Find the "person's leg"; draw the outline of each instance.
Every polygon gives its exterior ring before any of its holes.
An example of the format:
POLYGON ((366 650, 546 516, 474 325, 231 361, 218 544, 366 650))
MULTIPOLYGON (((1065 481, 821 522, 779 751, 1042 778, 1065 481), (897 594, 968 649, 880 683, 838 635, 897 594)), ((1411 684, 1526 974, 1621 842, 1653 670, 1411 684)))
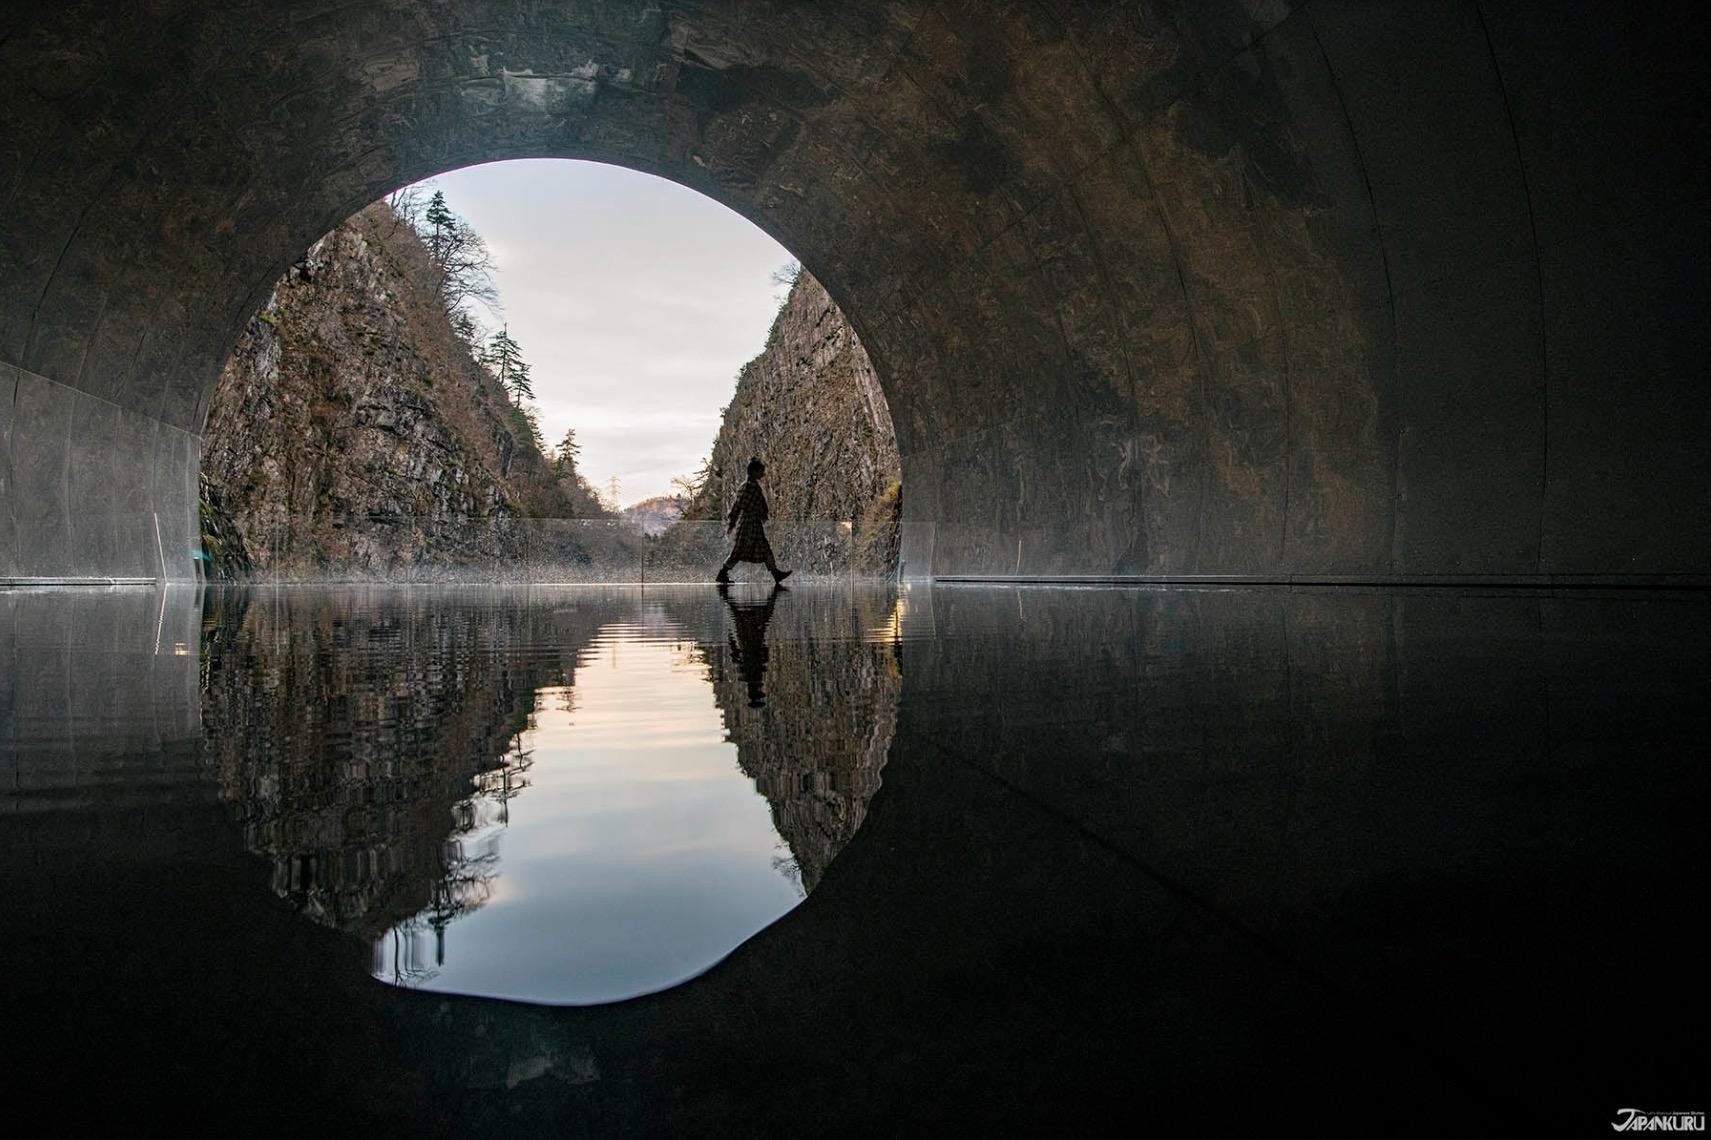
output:
POLYGON ((729 581, 729 571, 739 560, 733 555, 726 560, 717 573, 714 581, 724 583, 729 581))

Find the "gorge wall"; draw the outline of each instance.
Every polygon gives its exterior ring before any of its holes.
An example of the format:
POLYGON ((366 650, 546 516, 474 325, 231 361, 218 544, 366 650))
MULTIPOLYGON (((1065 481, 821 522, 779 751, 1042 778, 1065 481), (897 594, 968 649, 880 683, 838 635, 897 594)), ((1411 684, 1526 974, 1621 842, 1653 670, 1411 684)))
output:
MULTIPOLYGON (((627 539, 523 521, 603 515, 588 488, 556 467, 503 388, 455 331, 438 296, 434 263, 417 232, 385 203, 375 203, 317 241, 279 281, 227 360, 203 437, 201 484, 202 545, 217 577, 503 578, 520 568, 550 578, 581 579, 594 567, 628 569, 640 556, 627 539), (597 537, 623 550, 586 549, 597 537)), ((750 455, 765 457, 773 519, 854 523, 857 568, 884 573, 896 566, 901 499, 900 466, 891 419, 873 367, 851 326, 816 280, 800 273, 772 326, 765 350, 743 368, 707 465, 707 477, 684 513, 690 519, 721 519, 742 481, 750 455)), ((631 511, 624 520, 650 534, 670 527, 669 510, 631 511)))
POLYGON ((204 543, 223 572, 301 572, 332 565, 348 571, 388 573, 425 561, 442 568, 518 557, 524 540, 516 521, 528 515, 566 517, 579 512, 501 386, 455 333, 434 288, 435 270, 415 231, 384 203, 373 204, 322 238, 279 280, 263 309, 246 327, 224 368, 202 440, 204 543))
POLYGON ((684 515, 691 520, 723 519, 745 478, 749 458, 757 455, 768 465, 764 484, 773 520, 856 521, 858 566, 883 570, 895 566, 901 501, 901 468, 891 416, 872 363, 851 326, 817 280, 805 271, 799 274, 772 327, 764 351, 743 368, 712 450, 706 477, 684 515))

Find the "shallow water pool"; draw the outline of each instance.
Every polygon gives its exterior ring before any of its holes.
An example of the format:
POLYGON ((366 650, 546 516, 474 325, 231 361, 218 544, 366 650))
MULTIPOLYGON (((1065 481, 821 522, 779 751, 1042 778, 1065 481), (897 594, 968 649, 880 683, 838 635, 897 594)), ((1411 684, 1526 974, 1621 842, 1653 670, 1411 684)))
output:
POLYGON ((699 974, 799 903, 859 825, 879 782, 895 718, 898 678, 890 592, 842 593, 834 606, 815 593, 734 589, 411 592, 381 589, 226 594, 209 618, 205 722, 223 793, 242 816, 250 849, 272 863, 274 890, 307 918, 368 939, 376 978, 414 988, 565 1004, 604 1003, 666 988, 699 974))

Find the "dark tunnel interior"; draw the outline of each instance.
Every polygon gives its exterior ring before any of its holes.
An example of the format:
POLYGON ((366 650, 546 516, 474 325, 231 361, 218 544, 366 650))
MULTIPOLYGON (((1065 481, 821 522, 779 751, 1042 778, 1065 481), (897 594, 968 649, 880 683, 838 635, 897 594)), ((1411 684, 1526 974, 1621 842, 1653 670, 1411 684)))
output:
MULTIPOLYGON (((1319 1128, 1338 1134, 1605 1129, 1626 1109, 1704 1115, 1707 993, 1692 916, 1704 901, 1711 502, 1705 20, 1691 5, 1420 0, 736 0, 231 0, 0 2, 0 896, 7 1072, 75 1125, 409 1128, 420 1134, 751 1135, 1319 1128), (796 253, 858 330, 890 405, 903 472, 902 581, 793 590, 765 612, 699 592, 308 596, 195 585, 199 443, 223 361, 283 270, 330 227, 396 188, 471 164, 531 156, 595 160, 661 175, 728 205, 796 253), (219 767, 278 762, 269 734, 348 692, 407 702, 426 734, 374 745, 387 764, 454 747, 483 773, 539 688, 571 685, 599 631, 651 624, 706 667, 727 737, 781 829, 818 827, 803 901, 692 983, 608 1006, 558 1007, 389 988, 369 975, 366 925, 304 922, 277 887, 300 825, 321 846, 431 866, 446 837, 429 825, 387 823, 410 841, 360 841, 351 739, 315 736, 316 784, 219 767), (827 761, 811 743, 856 733, 867 743, 827 761), (410 655, 430 643, 467 676, 410 655)), ((441 822, 475 770, 432 768, 396 811, 441 822)))

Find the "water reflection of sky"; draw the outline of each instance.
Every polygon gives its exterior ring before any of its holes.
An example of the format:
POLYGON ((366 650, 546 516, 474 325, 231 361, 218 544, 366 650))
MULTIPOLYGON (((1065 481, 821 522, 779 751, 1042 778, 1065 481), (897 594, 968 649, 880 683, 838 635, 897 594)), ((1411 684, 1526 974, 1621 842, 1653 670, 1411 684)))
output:
POLYGON ((774 827, 766 800, 738 767, 736 745, 727 742, 712 686, 682 644, 642 637, 641 631, 609 627, 579 659, 574 688, 540 688, 529 728, 514 743, 527 757, 526 788, 505 801, 478 801, 478 827, 461 838, 464 852, 497 851, 497 873, 483 904, 457 915, 443 933, 443 960, 433 930, 420 920, 393 929, 376 944, 376 973, 427 989, 557 1003, 595 1003, 656 991, 700 973, 799 902, 799 889, 780 866, 788 851, 774 827))

